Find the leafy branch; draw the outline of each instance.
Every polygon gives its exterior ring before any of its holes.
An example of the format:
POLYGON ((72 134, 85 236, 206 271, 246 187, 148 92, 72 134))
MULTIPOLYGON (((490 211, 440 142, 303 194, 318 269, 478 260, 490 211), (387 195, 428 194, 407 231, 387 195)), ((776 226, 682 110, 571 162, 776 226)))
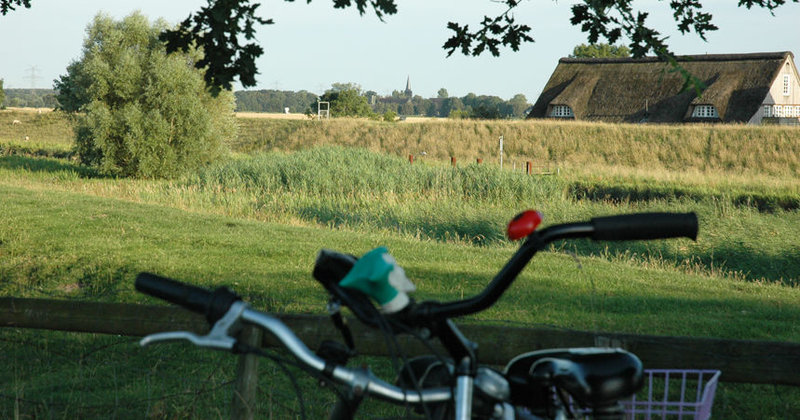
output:
POLYGON ((495 17, 484 16, 484 20, 480 23, 481 28, 474 32, 470 32, 469 25, 461 25, 455 22, 448 22, 447 28, 455 32, 443 45, 443 49, 447 50, 447 57, 451 56, 459 48, 464 55, 478 56, 488 49, 493 56, 500 56, 499 46, 509 46, 514 51, 518 51, 520 46, 524 42, 533 42, 534 40, 529 34, 531 28, 527 25, 516 23, 511 11, 519 5, 522 0, 502 0, 508 7, 503 13, 495 17))
POLYGON ((31 8, 31 3, 30 5, 31 0, 0 0, 0 14, 5 15, 10 11, 14 11, 16 7, 23 6, 26 8, 31 8))
MULTIPOLYGON (((570 21, 573 25, 580 25, 582 31, 588 33, 589 43, 596 43, 601 36, 613 44, 623 35, 630 40, 630 47, 633 57, 640 58, 651 52, 661 60, 670 64, 672 72, 679 72, 684 80, 683 89, 693 88, 699 96, 705 88, 705 84, 679 64, 675 56, 670 50, 666 42, 667 37, 647 25, 648 12, 633 11, 632 0, 586 0, 581 4, 572 5, 573 16, 570 21)), ((701 39, 706 40, 705 33, 719 29, 711 22, 712 14, 702 11, 702 5, 699 0, 671 0, 670 5, 679 30, 683 34, 694 31, 701 39)))

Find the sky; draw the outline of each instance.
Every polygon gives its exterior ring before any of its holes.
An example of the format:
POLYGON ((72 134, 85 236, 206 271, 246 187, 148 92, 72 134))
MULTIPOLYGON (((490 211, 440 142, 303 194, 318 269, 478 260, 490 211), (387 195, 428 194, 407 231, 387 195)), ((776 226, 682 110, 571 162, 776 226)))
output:
MULTIPOLYGON (((535 43, 525 43, 518 52, 503 49, 500 56, 464 57, 457 52, 448 58, 441 47, 452 33, 445 27, 450 20, 476 27, 485 15, 497 15, 504 10, 503 4, 490 0, 397 0, 399 12, 380 21, 372 12, 360 16, 355 8, 334 9, 330 0, 294 1, 271 0, 262 2, 258 12, 261 17, 274 19, 275 24, 259 27, 256 40, 266 51, 258 61, 257 86, 248 89, 304 90, 321 94, 334 83, 356 83, 364 89, 388 96, 394 90, 404 90, 408 79, 415 95, 434 98, 442 87, 452 96, 495 95, 507 100, 520 92, 534 103, 561 58, 568 56, 576 45, 587 42, 586 35, 569 23, 573 1, 524 0, 514 13, 518 22, 530 25, 535 43)), ((64 74, 69 63, 80 58, 86 27, 97 13, 104 12, 119 20, 138 9, 152 20, 159 18, 176 24, 206 4, 206 0, 33 0, 31 9, 20 8, 0 18, 0 75, 6 88, 51 88, 53 80, 64 74)), ((767 10, 738 8, 734 0, 705 0, 705 8, 715 16, 713 22, 721 29, 707 34, 707 42, 693 34, 681 35, 675 28, 668 1, 636 0, 633 7, 651 13, 648 22, 669 37, 668 43, 676 54, 719 54, 785 51, 800 55, 800 3, 790 3, 777 9, 773 17, 767 10)))

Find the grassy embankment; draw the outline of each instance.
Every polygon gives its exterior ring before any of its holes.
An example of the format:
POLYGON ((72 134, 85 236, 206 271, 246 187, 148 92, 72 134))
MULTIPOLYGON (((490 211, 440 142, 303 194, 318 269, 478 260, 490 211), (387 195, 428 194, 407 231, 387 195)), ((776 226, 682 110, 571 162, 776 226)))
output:
MULTIPOLYGON (((150 270, 206 284, 230 283, 260 306, 279 311, 321 312, 324 298, 308 275, 315 252, 323 246, 355 253, 386 243, 418 284, 418 298, 450 299, 478 291, 512 250, 500 239, 503 223, 518 210, 532 206, 542 209, 549 223, 620 212, 653 210, 698 211, 702 223, 699 242, 675 241, 627 247, 578 243, 574 249, 582 256, 580 270, 569 256, 552 252, 538 258, 496 307, 480 315, 478 319, 631 332, 800 341, 798 294, 798 230, 797 129, 737 127, 642 127, 589 124, 451 122, 393 125, 368 122, 332 121, 322 124, 299 121, 263 122, 245 119, 239 140, 231 148, 242 153, 228 161, 173 182, 102 179, 66 159, 35 157, 70 148, 63 138, 25 150, 0 128, 0 143, 10 155, 0 158, 0 191, 6 204, 0 214, 7 222, 0 234, 0 271, 2 294, 63 297, 113 301, 144 301, 132 292, 130 281, 136 271, 150 270), (531 139, 521 150, 552 150, 563 170, 560 177, 531 177, 490 166, 464 165, 455 170, 442 163, 452 153, 463 163, 492 148, 499 133, 506 137, 507 162, 525 154, 512 148, 513 139, 531 139), (385 154, 329 148, 287 154, 280 150, 301 150, 302 143, 354 145, 385 154), (695 154, 703 140, 720 148, 703 159, 671 160, 695 154), (409 166, 405 158, 412 143, 425 145, 426 157, 409 166), (455 142, 436 139, 463 138, 464 149, 456 149, 455 142), (679 144, 666 147, 670 138, 679 144), (275 150, 266 156, 256 151, 275 150)), ((771 418, 800 410, 788 395, 798 396, 793 390, 724 385, 716 405, 722 418, 751 418, 763 408, 771 418), (742 404, 745 394, 762 393, 758 400, 742 404)), ((42 380, 46 375, 19 367, 17 386, 42 380)), ((128 399, 140 400, 142 390, 133 390, 128 399)), ((177 413, 186 407, 175 402, 177 413)))

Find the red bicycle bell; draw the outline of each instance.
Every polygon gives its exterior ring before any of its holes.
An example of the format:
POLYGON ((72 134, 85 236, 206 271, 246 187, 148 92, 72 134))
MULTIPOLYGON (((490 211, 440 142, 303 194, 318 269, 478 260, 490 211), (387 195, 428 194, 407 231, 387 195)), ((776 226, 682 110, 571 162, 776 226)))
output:
POLYGON ((535 230, 542 221, 542 215, 539 211, 531 210, 526 210, 516 216, 508 223, 507 233, 509 240, 518 240, 528 236, 535 231, 535 230))

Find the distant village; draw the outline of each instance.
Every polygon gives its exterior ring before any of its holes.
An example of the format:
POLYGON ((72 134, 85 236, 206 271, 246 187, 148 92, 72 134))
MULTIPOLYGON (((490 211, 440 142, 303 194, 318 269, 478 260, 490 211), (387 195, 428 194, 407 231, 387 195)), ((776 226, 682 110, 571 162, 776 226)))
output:
MULTIPOLYGON (((462 97, 451 97, 445 88, 440 89, 435 98, 424 98, 413 93, 410 76, 406 81, 405 88, 384 96, 353 83, 334 83, 326 93, 355 89, 376 115, 390 112, 403 116, 497 119, 537 118, 636 123, 690 123, 695 122, 800 125, 800 80, 793 53, 787 51, 741 54, 678 56, 676 64, 695 79, 700 88, 686 89, 687 81, 680 71, 671 71, 667 64, 654 58, 562 58, 557 64, 550 78, 533 104, 521 93, 507 100, 496 96, 470 93, 462 97)), ((234 91, 237 112, 286 113, 316 113, 316 103, 321 99, 318 94, 303 90, 297 91, 265 90, 234 91)), ((59 104, 53 89, 6 89, 4 106, 21 107, 54 108, 59 104)))

